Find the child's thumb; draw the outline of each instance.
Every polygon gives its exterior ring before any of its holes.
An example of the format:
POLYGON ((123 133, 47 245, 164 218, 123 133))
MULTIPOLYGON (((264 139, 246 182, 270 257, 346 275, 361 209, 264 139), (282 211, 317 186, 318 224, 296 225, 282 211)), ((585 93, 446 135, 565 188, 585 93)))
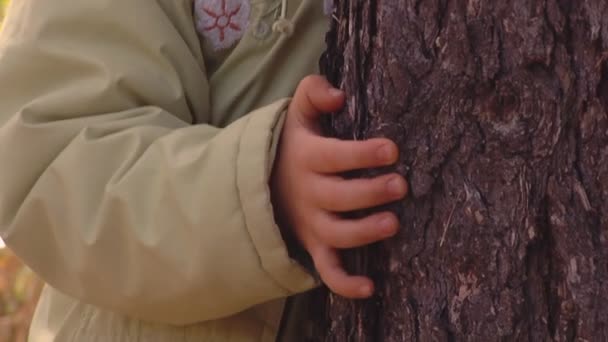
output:
POLYGON ((339 110, 344 104, 345 97, 344 92, 333 87, 324 77, 316 75, 312 75, 304 78, 297 87, 291 106, 297 111, 299 118, 309 124, 314 123, 322 113, 326 113, 339 110))

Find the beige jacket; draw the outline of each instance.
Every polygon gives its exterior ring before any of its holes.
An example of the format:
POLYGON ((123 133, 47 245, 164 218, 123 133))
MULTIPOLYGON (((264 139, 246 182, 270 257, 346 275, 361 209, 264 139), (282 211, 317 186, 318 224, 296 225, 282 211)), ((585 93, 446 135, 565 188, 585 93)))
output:
MULTIPOLYGON (((36 313, 30 336, 32 342, 69 341, 232 341, 274 341, 282 314, 284 298, 311 289, 316 281, 298 264, 290 259, 274 219, 267 186, 284 110, 299 79, 316 71, 327 23, 321 0, 200 0, 144 0, 14 0, 0 36, 0 234, 7 244, 47 283, 36 313)), ((297 336, 287 336, 284 340, 296 341, 297 336)))

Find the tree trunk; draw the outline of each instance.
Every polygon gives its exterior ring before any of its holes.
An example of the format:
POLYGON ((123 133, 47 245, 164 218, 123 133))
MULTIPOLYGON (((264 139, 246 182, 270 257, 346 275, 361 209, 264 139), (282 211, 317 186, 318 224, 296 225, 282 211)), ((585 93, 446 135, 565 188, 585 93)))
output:
MULTIPOLYGON (((403 229, 395 239, 344 254, 349 271, 372 275, 377 285, 377 295, 370 301, 348 301, 330 294, 319 299, 325 314, 313 318, 321 341, 608 341, 608 53, 608 0, 336 0, 327 52, 321 62, 325 74, 348 94, 347 108, 327 125, 333 135, 347 140, 383 136, 393 138, 401 148, 400 162, 394 169, 406 176, 411 187, 408 200, 388 206, 399 215, 403 229)), ((353 176, 369 176, 390 170, 369 170, 353 176)))

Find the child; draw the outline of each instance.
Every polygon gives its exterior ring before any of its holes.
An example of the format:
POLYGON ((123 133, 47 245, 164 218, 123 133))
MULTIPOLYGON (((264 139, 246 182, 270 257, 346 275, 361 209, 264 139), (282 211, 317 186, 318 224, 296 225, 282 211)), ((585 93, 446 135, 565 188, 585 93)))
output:
POLYGON ((355 298, 370 297, 374 286, 367 277, 347 275, 341 267, 335 249, 360 246, 394 235, 398 224, 395 215, 383 212, 358 220, 341 219, 339 213, 383 204, 405 196, 406 181, 395 173, 368 180, 345 180, 336 175, 344 171, 393 164, 397 158, 397 147, 386 138, 351 143, 318 136, 317 121, 320 114, 340 109, 345 96, 319 76, 313 76, 329 23, 320 0, 179 0, 13 0, 0 40, 0 233, 10 247, 46 282, 30 332, 30 341, 296 341, 302 339, 299 318, 306 316, 301 294, 317 285, 313 273, 339 295, 355 298), (307 270, 289 256, 285 241, 293 240, 290 253, 302 247, 314 260, 314 270, 307 270), (296 294, 293 303, 284 310, 285 298, 296 294))

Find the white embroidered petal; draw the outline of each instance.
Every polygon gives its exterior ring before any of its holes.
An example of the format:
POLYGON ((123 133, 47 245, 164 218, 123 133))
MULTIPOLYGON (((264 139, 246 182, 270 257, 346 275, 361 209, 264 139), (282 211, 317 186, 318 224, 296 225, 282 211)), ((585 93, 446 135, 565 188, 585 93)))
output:
POLYGON ((249 0, 195 0, 195 12, 197 31, 210 42, 214 49, 219 50, 228 48, 232 46, 242 38, 249 24, 250 11, 251 11, 249 0))

